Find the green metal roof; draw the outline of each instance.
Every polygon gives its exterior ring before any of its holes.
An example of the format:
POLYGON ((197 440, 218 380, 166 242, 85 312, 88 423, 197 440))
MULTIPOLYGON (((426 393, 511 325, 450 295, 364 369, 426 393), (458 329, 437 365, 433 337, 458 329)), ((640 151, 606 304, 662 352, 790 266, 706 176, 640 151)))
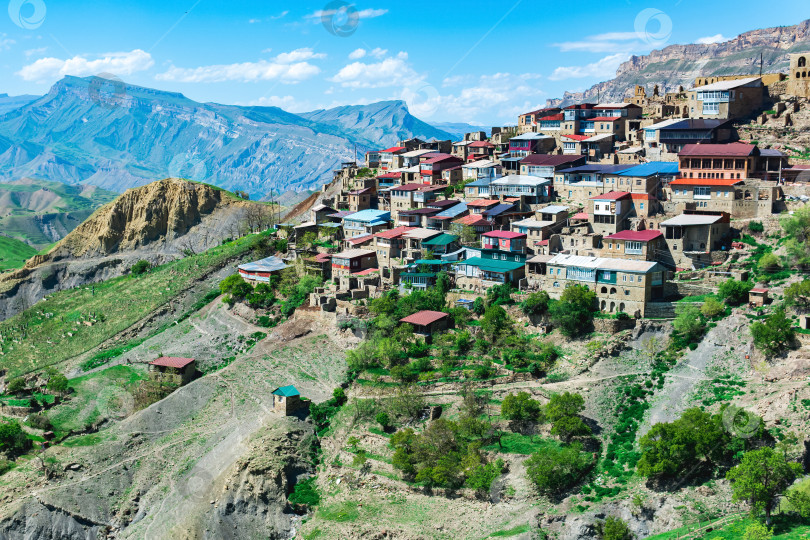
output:
POLYGON ((300 392, 292 384, 287 386, 283 386, 278 388, 271 393, 274 395, 284 396, 286 397, 299 396, 300 392))
POLYGON ((509 272, 524 267, 525 263, 519 262, 490 259, 486 259, 479 257, 473 257, 464 261, 459 261, 459 264, 464 264, 474 266, 490 272, 509 272))
POLYGON ((412 265, 421 265, 438 266, 452 264, 452 261, 447 261, 436 259, 430 259, 432 260, 424 259, 420 259, 415 261, 412 265))
POLYGON ((417 273, 402 273, 400 274, 400 278, 405 277, 436 277, 436 273, 421 273, 415 272, 417 273))
POLYGON ((429 246, 433 245, 440 246, 448 245, 458 240, 460 236, 452 234, 443 233, 430 239, 422 241, 422 246, 429 246))

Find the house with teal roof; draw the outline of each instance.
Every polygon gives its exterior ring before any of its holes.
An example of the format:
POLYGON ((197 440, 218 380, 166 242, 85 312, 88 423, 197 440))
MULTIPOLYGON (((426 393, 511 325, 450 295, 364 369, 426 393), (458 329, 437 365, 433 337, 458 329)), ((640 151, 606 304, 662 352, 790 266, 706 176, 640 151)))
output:
POLYGON ((273 405, 274 411, 284 416, 291 415, 305 404, 301 401, 300 393, 296 387, 292 385, 289 385, 276 388, 272 393, 273 397, 273 405))

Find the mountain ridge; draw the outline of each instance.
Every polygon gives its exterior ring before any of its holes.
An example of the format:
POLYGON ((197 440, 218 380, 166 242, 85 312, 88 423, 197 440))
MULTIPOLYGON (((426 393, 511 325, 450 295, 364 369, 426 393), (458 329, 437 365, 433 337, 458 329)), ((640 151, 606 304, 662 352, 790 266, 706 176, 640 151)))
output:
POLYGON ((119 192, 169 176, 209 182, 225 189, 247 191, 252 198, 271 198, 270 191, 301 191, 318 187, 332 178, 332 170, 366 151, 389 146, 406 137, 452 139, 452 134, 435 128, 412 116, 402 100, 362 106, 348 106, 297 115, 276 107, 249 107, 196 102, 180 93, 158 90, 95 77, 84 78, 68 76, 54 84, 46 95, 0 116, 0 180, 13 180, 27 176, 73 184, 91 184, 119 192))

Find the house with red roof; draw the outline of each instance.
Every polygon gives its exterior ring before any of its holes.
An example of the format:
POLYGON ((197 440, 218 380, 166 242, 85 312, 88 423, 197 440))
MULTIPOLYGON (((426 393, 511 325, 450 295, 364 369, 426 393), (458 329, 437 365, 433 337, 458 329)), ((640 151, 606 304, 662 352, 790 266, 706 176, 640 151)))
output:
POLYGON ((558 116, 563 117, 560 113, 561 109, 556 107, 549 108, 543 108, 518 115, 518 126, 521 132, 532 131, 536 131, 539 127, 541 123, 551 117, 558 116))
POLYGON ((161 383, 167 383, 181 386, 191 381, 194 377, 196 373, 195 359, 191 358, 173 357, 163 356, 149 363, 148 370, 149 379, 161 383))
POLYGON ((507 253, 518 253, 525 254, 526 250, 526 246, 527 234, 503 230, 486 232, 482 234, 482 249, 488 249, 501 251, 507 253))
POLYGON ((411 324, 414 328, 414 333, 421 336, 428 337, 448 329, 450 319, 448 313, 427 310, 423 310, 403 318, 399 322, 405 324, 411 324))
POLYGON ((463 159, 453 155, 440 153, 432 157, 421 162, 419 166, 421 179, 422 183, 432 185, 440 182, 443 170, 455 167, 459 167, 464 163, 463 159))
POLYGON ((628 221, 633 207, 632 203, 631 194, 627 192, 612 191, 607 193, 592 196, 588 201, 588 212, 591 217, 591 224, 594 233, 605 235, 615 233, 627 229, 628 221))
POLYGON ((404 236, 407 232, 414 229, 414 227, 400 226, 395 228, 376 233, 374 236, 373 248, 376 253, 378 265, 382 268, 392 266, 395 260, 403 257, 407 242, 404 236))
POLYGON ((380 151, 379 160, 379 168, 383 170, 387 170, 393 167, 394 163, 394 156, 404 153, 408 150, 403 146, 395 146, 380 151))
POLYGON ((660 253, 666 250, 666 244, 661 230, 647 230, 637 231, 625 230, 603 237, 601 253, 601 257, 654 261, 658 260, 660 253))

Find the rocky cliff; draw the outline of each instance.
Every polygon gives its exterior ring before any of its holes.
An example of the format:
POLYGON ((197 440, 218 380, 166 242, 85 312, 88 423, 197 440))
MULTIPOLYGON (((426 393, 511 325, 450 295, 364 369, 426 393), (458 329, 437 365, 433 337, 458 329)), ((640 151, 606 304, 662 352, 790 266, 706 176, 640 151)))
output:
POLYGON ((219 244, 239 228, 250 208, 258 208, 259 203, 242 200, 228 192, 214 187, 178 179, 165 179, 127 192, 101 208, 59 242, 48 253, 31 258, 23 268, 0 276, 0 320, 7 318, 52 292, 122 275, 138 260, 143 259, 155 264, 161 264, 182 255, 187 251, 199 252, 219 244))
POLYGON ((642 56, 634 56, 619 66, 615 79, 601 82, 582 92, 566 92, 562 98, 547 100, 547 106, 564 106, 574 103, 598 100, 602 102, 622 101, 632 95, 635 85, 645 85, 648 95, 652 95, 653 87, 657 84, 661 93, 677 90, 679 86, 692 87, 695 78, 700 76, 754 74, 760 72, 760 56, 762 60, 762 72, 787 72, 790 53, 810 50, 810 19, 796 25, 762 29, 746 32, 728 41, 710 44, 671 45, 642 56))

